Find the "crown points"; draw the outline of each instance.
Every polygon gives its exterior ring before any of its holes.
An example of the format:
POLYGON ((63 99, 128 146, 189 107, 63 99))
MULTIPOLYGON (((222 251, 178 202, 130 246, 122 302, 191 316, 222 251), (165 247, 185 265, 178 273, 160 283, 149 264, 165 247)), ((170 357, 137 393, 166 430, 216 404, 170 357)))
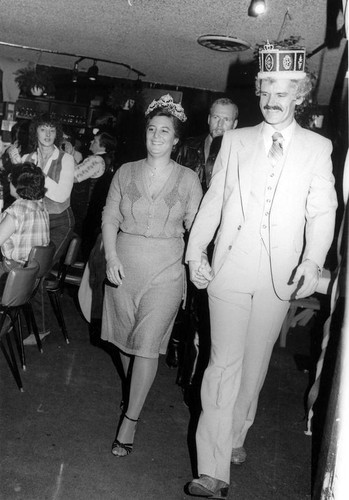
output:
POLYGON ((162 96, 157 100, 154 99, 148 107, 145 113, 145 116, 149 115, 153 111, 158 108, 162 108, 165 109, 171 114, 180 120, 180 121, 185 122, 187 118, 184 112, 184 110, 180 103, 175 103, 171 95, 167 94, 162 96))
POLYGON ((267 40, 267 42, 264 46, 264 50, 272 50, 274 49, 274 45, 269 43, 269 40, 267 40))

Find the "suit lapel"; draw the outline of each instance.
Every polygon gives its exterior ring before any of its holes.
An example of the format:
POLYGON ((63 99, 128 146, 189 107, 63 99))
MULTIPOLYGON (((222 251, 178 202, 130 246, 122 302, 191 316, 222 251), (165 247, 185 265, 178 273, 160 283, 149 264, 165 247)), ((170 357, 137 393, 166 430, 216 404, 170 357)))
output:
POLYGON ((283 172, 284 174, 288 172, 291 167, 293 174, 298 169, 303 169, 304 161, 304 155, 305 151, 307 151, 309 147, 306 140, 304 138, 303 129, 296 123, 295 129, 289 145, 287 149, 286 156, 284 162, 283 172))
POLYGON ((245 217, 245 212, 250 195, 253 169, 258 160, 257 155, 261 146, 264 148, 262 136, 261 132, 262 128, 262 124, 260 124, 248 131, 241 139, 241 147, 237 153, 238 159, 238 174, 242 207, 243 212, 245 217))

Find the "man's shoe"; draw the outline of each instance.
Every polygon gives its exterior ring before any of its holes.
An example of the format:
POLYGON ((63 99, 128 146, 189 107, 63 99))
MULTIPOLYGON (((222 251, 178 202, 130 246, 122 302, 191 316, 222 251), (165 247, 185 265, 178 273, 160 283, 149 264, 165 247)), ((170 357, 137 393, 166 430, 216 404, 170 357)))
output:
POLYGON ((232 449, 231 462, 234 465, 241 465, 246 461, 247 455, 246 451, 244 447, 237 447, 239 448, 234 448, 232 449))
POLYGON ((207 475, 200 475, 199 479, 194 479, 188 484, 187 488, 190 495, 195 496, 203 497, 211 499, 227 499, 229 485, 223 481, 217 479, 207 475))

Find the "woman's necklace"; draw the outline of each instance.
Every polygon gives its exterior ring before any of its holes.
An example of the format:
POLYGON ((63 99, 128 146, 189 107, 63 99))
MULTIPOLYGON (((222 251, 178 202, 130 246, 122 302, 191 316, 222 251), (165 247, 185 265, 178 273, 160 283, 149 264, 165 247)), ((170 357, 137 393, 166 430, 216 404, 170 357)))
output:
POLYGON ((168 180, 172 172, 173 168, 173 163, 171 160, 164 166, 152 166, 145 162, 146 170, 146 175, 148 188, 152 197, 154 197, 158 195, 168 180))
POLYGON ((39 146, 38 150, 39 154, 39 164, 41 164, 41 166, 42 170, 45 166, 47 162, 52 155, 54 151, 54 148, 51 149, 43 152, 41 148, 39 146))
POLYGON ((158 182, 168 177, 172 169, 170 166, 172 162, 171 163, 171 159, 165 166, 152 166, 147 163, 145 160, 146 170, 148 174, 149 185, 151 185, 156 182, 158 182))

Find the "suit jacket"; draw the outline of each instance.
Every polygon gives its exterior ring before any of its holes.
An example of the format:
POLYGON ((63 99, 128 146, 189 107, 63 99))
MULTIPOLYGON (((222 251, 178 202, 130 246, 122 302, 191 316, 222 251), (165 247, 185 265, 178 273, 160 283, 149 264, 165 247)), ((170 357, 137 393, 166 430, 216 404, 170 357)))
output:
MULTIPOLYGON (((269 231, 267 245, 270 257, 271 269, 275 292, 282 300, 288 300, 297 286, 288 284, 296 267, 302 260, 310 259, 322 268, 333 237, 337 203, 331 159, 332 145, 329 140, 296 124, 295 130, 289 146, 284 155, 282 172, 275 190, 269 215, 269 231)), ((262 123, 256 126, 229 131, 224 134, 221 148, 216 161, 210 187, 203 200, 190 234, 185 261, 194 260, 200 261, 218 227, 212 264, 214 275, 218 272, 238 238, 246 217, 251 188, 253 169, 258 168, 260 155, 265 155, 265 149, 262 133, 262 123)))

